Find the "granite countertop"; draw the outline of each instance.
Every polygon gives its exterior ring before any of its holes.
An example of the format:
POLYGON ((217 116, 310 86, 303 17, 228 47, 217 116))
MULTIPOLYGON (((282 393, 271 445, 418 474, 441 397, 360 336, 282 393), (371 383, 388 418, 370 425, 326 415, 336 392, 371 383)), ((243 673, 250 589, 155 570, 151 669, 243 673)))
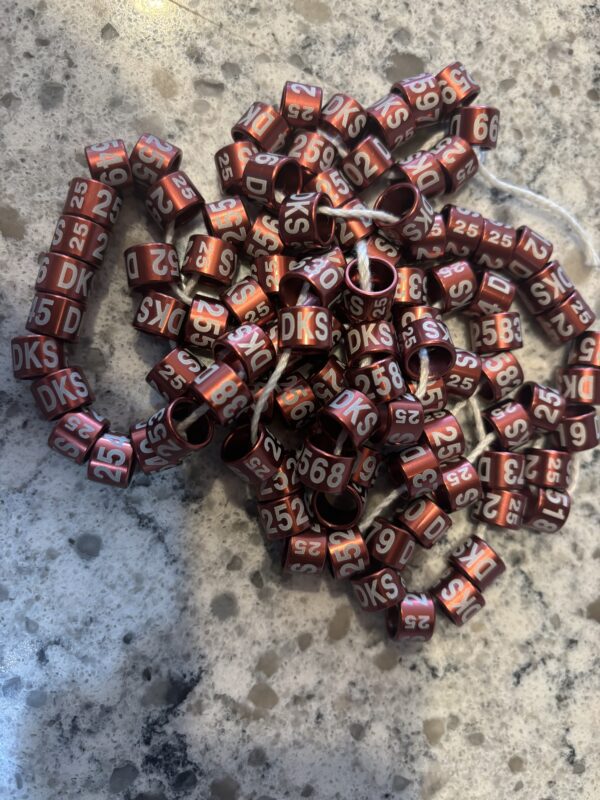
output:
MULTIPOLYGON (((430 645, 403 649, 387 643, 380 616, 360 614, 346 587, 325 579, 284 578, 263 544, 251 503, 219 462, 217 442, 178 469, 151 477, 137 476, 128 491, 119 492, 86 481, 84 471, 47 449, 48 424, 39 419, 26 386, 14 382, 8 362, 8 339, 24 329, 39 252, 48 245, 71 176, 85 173, 83 145, 118 136, 132 144, 142 131, 156 132, 184 148, 184 168, 209 200, 218 197, 212 153, 228 139, 229 128, 254 98, 277 102, 285 79, 305 79, 369 102, 384 94, 392 80, 461 59, 483 85, 482 98, 502 108, 501 143, 488 162, 498 173, 561 200, 589 227, 598 217, 599 8, 572 0, 409 3, 308 0, 244 3, 154 0, 4 0, 0 76, 0 204, 2 419, 0 626, 0 798, 38 800, 121 797, 130 800, 304 798, 440 800, 524 797, 530 800, 593 800, 598 792, 598 622, 598 453, 584 453, 574 510, 560 535, 489 531, 510 568, 487 594, 487 608, 461 630, 443 622, 430 645)), ((159 407, 160 401, 143 380, 165 346, 134 331, 121 254, 124 247, 150 237, 139 208, 130 201, 117 228, 76 353, 98 394, 96 406, 121 427, 159 407)), ((461 204, 515 224, 528 223, 544 232, 589 301, 598 297, 598 277, 590 274, 569 232, 558 219, 495 193, 477 177, 460 197, 461 204)), ((563 354, 550 354, 538 330, 527 325, 523 361, 529 378, 548 380, 563 354)), ((412 571, 412 583, 425 582, 441 570, 446 552, 473 528, 465 517, 454 525, 448 540, 412 571)))

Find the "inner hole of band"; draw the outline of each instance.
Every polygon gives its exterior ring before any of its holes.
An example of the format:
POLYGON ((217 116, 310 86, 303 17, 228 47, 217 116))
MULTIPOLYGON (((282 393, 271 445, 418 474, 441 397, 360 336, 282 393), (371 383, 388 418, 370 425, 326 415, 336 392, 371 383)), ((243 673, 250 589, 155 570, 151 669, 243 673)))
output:
POLYGON ((286 197, 297 193, 301 190, 303 178, 301 168, 298 162, 290 159, 281 164, 275 175, 274 180, 273 193, 276 204, 281 204, 286 197))
MULTIPOLYGON (((392 186, 384 191, 377 201, 375 206, 378 210, 387 212, 396 216, 402 219, 412 211, 418 200, 418 194, 416 189, 410 183, 401 183, 392 186)), ((383 228, 387 227, 385 223, 378 223, 383 228)))
MULTIPOLYGON (((385 295, 391 288, 397 280, 397 274, 395 268, 387 262, 381 259, 375 258, 369 258, 369 264, 371 279, 371 284, 372 288, 368 295, 385 295)), ((347 266, 346 275, 357 289, 360 289, 360 279, 358 269, 358 263, 355 259, 347 266)))
POLYGON ((339 494, 332 494, 321 492, 316 492, 314 496, 314 506, 317 516, 329 525, 336 527, 347 528, 355 524, 361 513, 362 509, 362 503, 356 492, 352 488, 347 488, 339 494))
MULTIPOLYGON (((429 375, 430 379, 436 379, 442 377, 452 367, 453 361, 453 356, 450 350, 442 346, 436 345, 427 345, 427 352, 429 356, 429 375)), ((415 351, 409 359, 409 370, 414 376, 419 376, 420 372, 420 361, 419 352, 415 351)))
POLYGON ((250 424, 237 426, 225 440, 222 447, 222 460, 226 463, 233 463, 248 456, 253 449, 260 444, 262 436, 259 428, 259 435, 256 445, 252 445, 250 424))
MULTIPOLYGON (((182 438, 184 438, 191 446, 202 446, 210 441, 212 434, 212 425, 208 415, 205 414, 196 420, 183 432, 178 434, 182 438)), ((176 424, 182 421, 198 408, 196 404, 185 401, 174 405, 171 412, 173 421, 176 424)))

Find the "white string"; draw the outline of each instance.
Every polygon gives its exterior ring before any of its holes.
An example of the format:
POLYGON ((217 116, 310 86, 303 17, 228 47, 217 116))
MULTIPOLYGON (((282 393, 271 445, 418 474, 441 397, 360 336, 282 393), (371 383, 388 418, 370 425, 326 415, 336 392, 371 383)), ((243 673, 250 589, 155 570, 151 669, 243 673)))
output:
POLYGON ((467 455, 467 459, 473 463, 478 459, 480 455, 484 452, 491 446, 497 436, 494 432, 490 432, 485 436, 471 452, 467 455))
POLYGON ((401 219, 390 213, 380 210, 372 209, 365 206, 360 206, 351 209, 324 207, 319 208, 319 213, 329 216, 345 219, 365 219, 389 225, 393 225, 401 222, 401 219))
POLYGON ((204 404, 199 406, 185 418, 176 426, 176 432, 181 435, 199 419, 206 414, 208 410, 208 404, 204 404))
POLYGON ((356 242, 357 264, 358 272, 361 289, 366 292, 371 292, 372 286, 370 266, 369 262, 368 245, 366 239, 362 239, 356 242))
POLYGON ((164 242, 168 244, 174 244, 174 237, 175 225, 174 221, 170 221, 167 225, 165 229, 164 242))
POLYGON ((471 400, 476 397, 479 391, 480 386, 478 386, 472 395, 463 399, 456 404, 452 410, 452 413, 456 416, 462 412, 464 408, 470 405, 471 400))
POLYGON ((480 406, 475 393, 468 400, 471 409, 476 430, 477 438, 480 440, 486 436, 486 431, 480 406))
POLYGON ((573 453, 572 455, 570 480, 569 484, 568 489, 571 494, 575 493, 578 483, 580 475, 580 462, 577 454, 573 453))
POLYGON ((508 181, 501 180, 484 165, 486 154, 484 150, 479 153, 479 174, 483 176, 489 184, 498 189, 503 190, 527 200, 533 204, 554 211, 565 220, 570 227, 574 230, 583 246, 587 265, 596 268, 600 267, 600 257, 595 249, 590 235, 570 212, 558 203, 525 187, 518 186, 508 181))
MULTIPOLYGON (((359 524, 365 534, 372 525, 375 519, 388 509, 389 506, 404 495, 406 487, 402 486, 387 494, 384 497, 359 524)), ((364 537, 366 543, 370 537, 368 535, 364 537)))
POLYGON ((426 393, 429 379, 430 362, 429 353, 425 347, 421 347, 419 350, 420 368, 418 385, 415 394, 418 399, 422 399, 426 393))
POLYGON ((346 431, 344 430, 339 433, 337 438, 334 450, 334 455, 341 455, 345 441, 348 435, 346 431))

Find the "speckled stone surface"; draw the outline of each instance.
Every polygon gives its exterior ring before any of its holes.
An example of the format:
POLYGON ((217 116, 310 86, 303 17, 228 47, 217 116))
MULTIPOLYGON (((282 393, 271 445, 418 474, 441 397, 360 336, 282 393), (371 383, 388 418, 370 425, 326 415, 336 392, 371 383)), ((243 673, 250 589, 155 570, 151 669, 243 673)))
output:
MULTIPOLYGON (((87 483, 84 472, 47 450, 48 424, 37 418, 27 387, 13 382, 7 358, 9 338, 24 328, 38 252, 47 247, 70 177, 85 172, 82 145, 119 135, 132 144, 141 131, 152 130, 183 147, 185 168, 209 200, 218 197, 211 153, 228 140, 229 127, 254 98, 277 101, 284 79, 304 77, 370 102, 383 94, 392 80, 460 58, 468 64, 502 114, 501 147, 488 161, 498 172, 561 200, 590 227, 598 217, 599 10, 597 4, 562 0, 496 3, 491 0, 410 3, 307 0, 240 3, 87 0, 3 1, 0 61, 0 223, 2 368, 0 646, 0 796, 12 800, 235 798, 368 798, 590 800, 598 796, 599 561, 598 454, 584 454, 575 508, 562 534, 489 533, 510 567, 501 582, 487 593, 488 607, 461 631, 442 622, 431 646, 404 650, 387 645, 381 618, 358 613, 346 586, 297 578, 285 580, 263 545, 251 505, 234 478, 219 466, 218 443, 174 471, 150 479, 138 476, 126 493, 87 483)), ((76 356, 96 387, 97 405, 120 427, 159 406, 143 378, 165 347, 135 332, 120 253, 124 247, 150 235, 133 200, 121 217, 76 356)), ((589 274, 567 230, 558 220, 495 195, 477 178, 461 197, 461 203, 512 223, 527 222, 545 232, 589 300, 597 297, 598 281, 589 274)), ((524 362, 529 377, 548 379, 559 359, 529 327, 524 362)), ((412 571, 411 584, 424 586, 442 567, 444 554, 472 528, 459 518, 447 541, 412 571)))

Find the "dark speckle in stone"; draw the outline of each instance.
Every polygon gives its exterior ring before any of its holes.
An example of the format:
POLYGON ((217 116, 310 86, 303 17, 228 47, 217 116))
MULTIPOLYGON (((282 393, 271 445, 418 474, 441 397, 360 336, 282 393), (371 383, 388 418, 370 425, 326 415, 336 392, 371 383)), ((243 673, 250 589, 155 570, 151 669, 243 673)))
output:
POLYGON ((212 613, 221 621, 237 616, 238 612, 238 606, 236 597, 232 593, 226 592, 215 596, 212 600, 210 605, 212 613))
POLYGON ((394 775, 392 782, 392 789, 397 792, 401 792, 408 787, 411 782, 410 780, 401 775, 394 775))
POLYGON ((258 682, 250 690, 248 694, 248 698, 257 708, 262 709, 269 710, 275 707, 279 701, 279 697, 271 687, 264 683, 258 682))
POLYGON ((264 581, 260 572, 257 570, 252 573, 250 577, 250 581, 256 588, 261 589, 264 587, 264 581))
POLYGON ((389 59, 388 65, 384 71, 387 80, 392 83, 398 80, 422 73, 425 69, 425 62, 419 57, 410 53, 402 53, 396 52, 389 59))
POLYGON ((516 85, 517 81, 513 78, 503 79, 499 84, 499 88, 501 92, 507 92, 516 85))
POLYGON ((136 795, 132 800, 167 800, 166 795, 161 791, 149 791, 147 792, 143 792, 136 795))
POLYGON ((39 47, 45 47, 49 45, 51 41, 47 38, 43 37, 36 37, 35 40, 35 44, 39 47))
POLYGON ((13 697, 19 692, 22 687, 22 682, 20 676, 16 676, 5 681, 2 685, 2 692, 3 696, 8 697, 13 697))
POLYGON ((404 27, 399 27, 392 35, 394 40, 403 45, 408 45, 411 39, 411 34, 409 30, 404 27))
POLYGON ((228 775, 227 775, 222 778, 213 780, 210 785, 211 795, 210 793, 211 800, 236 800, 239 795, 239 784, 235 779, 228 775))
POLYGON ((115 27, 110 23, 106 23, 103 27, 101 31, 101 38, 105 41, 111 41, 119 37, 119 34, 115 27))
POLYGON ((144 680, 149 681, 152 679, 152 673, 150 668, 148 667, 147 667, 142 670, 142 676, 144 680))
POLYGON ((28 692, 26 696, 26 704, 30 707, 35 708, 39 708, 45 705, 47 700, 47 696, 46 692, 42 689, 36 689, 28 692))
POLYGON ((196 787, 198 780, 194 770, 186 770, 179 773, 175 778, 172 785, 174 790, 177 792, 189 792, 196 787))
POLYGON ((75 549, 80 557, 85 560, 89 560, 98 556, 102 546, 102 540, 97 534, 83 533, 75 540, 75 549))
POLYGON ((226 565, 227 570, 231 571, 235 571, 240 570, 243 564, 242 560, 238 555, 234 555, 226 565))
POLYGON ((248 756, 248 764, 252 766, 258 767, 263 765, 267 762, 267 757, 265 751, 262 747, 254 747, 250 752, 248 756))
POLYGON ((17 210, 9 206, 2 205, 0 208, 0 233, 6 238, 11 238, 21 242, 24 239, 26 227, 25 222, 17 210))
POLYGON ((314 787, 309 784, 306 784, 303 788, 300 793, 301 797, 312 797, 314 793, 314 787))
POLYGON ((130 762, 126 762, 121 766, 114 769, 109 780, 109 791, 112 793, 120 793, 129 787, 138 776, 139 772, 135 765, 130 762))
POLYGON ((483 744, 484 740, 484 735, 479 732, 474 732, 468 735, 468 740, 470 744, 477 746, 483 744))
POLYGON ((242 71, 240 66, 234 62, 224 62, 221 66, 222 72, 225 78, 232 80, 237 80, 240 76, 242 71))
POLYGON ((129 632, 122 637, 122 639, 123 643, 127 645, 131 643, 134 637, 133 633, 129 632))
POLYGON ((592 88, 588 90, 587 95, 588 99, 593 100, 591 101, 598 102, 600 99, 600 93, 597 89, 593 88, 592 88))
POLYGON ((4 585, 0 584, 0 602, 3 602, 8 600, 9 598, 9 594, 8 590, 4 585))
POLYGON ((298 635, 297 638, 298 645, 301 651, 304 651, 312 644, 313 638, 312 634, 309 632, 305 632, 298 635))
POLYGON ((364 737, 365 733, 365 729, 363 724, 359 723, 350 723, 349 728, 350 734, 355 741, 361 741, 364 737))
POLYGON ((55 108, 63 103, 65 88, 63 84, 53 81, 47 81, 42 84, 38 97, 42 110, 46 111, 55 108))
POLYGON ((11 92, 6 92, 0 99, 0 105, 8 109, 15 107, 19 105, 21 101, 18 97, 11 92))
POLYGON ((586 616, 588 619, 592 619, 599 623, 600 623, 600 597, 599 597, 588 605, 586 609, 586 616))
POLYGON ((519 756, 513 756, 509 759, 508 764, 509 768, 512 773, 518 773, 523 771, 525 764, 523 759, 519 756))
POLYGON ((576 774, 581 774, 586 771, 585 770, 585 765, 583 761, 575 761, 572 766, 573 772, 576 774))
POLYGON ((208 79, 199 78, 194 81, 194 87, 198 93, 204 96, 209 96, 218 97, 225 91, 225 84, 221 82, 208 79))
POLYGON ((338 641, 344 638, 348 633, 350 626, 352 612, 349 606, 341 606, 336 609, 328 624, 328 637, 330 641, 338 641))

